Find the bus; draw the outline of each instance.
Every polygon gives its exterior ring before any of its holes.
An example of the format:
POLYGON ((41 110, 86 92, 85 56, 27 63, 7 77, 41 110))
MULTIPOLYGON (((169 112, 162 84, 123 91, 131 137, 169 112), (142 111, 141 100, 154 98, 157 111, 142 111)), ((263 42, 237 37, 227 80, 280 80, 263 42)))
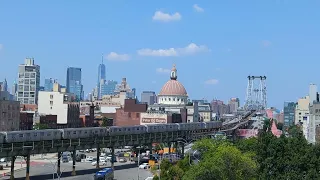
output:
POLYGON ((95 173, 94 178, 94 180, 113 180, 114 178, 114 172, 112 168, 105 168, 95 173))

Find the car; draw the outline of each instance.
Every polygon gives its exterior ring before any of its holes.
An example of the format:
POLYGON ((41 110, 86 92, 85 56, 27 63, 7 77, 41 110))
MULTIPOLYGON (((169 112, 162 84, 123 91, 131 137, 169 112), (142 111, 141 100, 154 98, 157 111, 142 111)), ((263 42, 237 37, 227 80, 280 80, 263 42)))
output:
MULTIPOLYGON (((107 164, 107 162, 103 160, 101 160, 100 162, 99 160, 99 165, 106 166, 107 164)), ((96 166, 97 162, 98 161, 94 161, 90 164, 93 166, 96 166)))
POLYGON ((112 159, 112 155, 109 155, 105 158, 110 161, 112 159))
POLYGON ((120 163, 124 163, 127 162, 126 158, 120 158, 119 161, 120 163))
POLYGON ((87 156, 86 159, 87 162, 92 162, 94 158, 91 156, 87 156))
POLYGON ((69 158, 67 156, 63 156, 62 161, 64 163, 65 163, 69 162, 69 158))
POLYGON ((7 162, 7 159, 5 158, 1 158, 0 161, 1 163, 6 162, 7 162))
POLYGON ((139 169, 148 169, 150 167, 148 163, 142 163, 139 167, 139 169))

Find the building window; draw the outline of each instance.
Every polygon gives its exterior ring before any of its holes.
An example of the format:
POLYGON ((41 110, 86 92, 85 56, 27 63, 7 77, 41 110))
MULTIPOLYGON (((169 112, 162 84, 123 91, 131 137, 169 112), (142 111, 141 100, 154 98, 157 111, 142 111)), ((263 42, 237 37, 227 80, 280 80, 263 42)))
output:
POLYGON ((171 98, 168 98, 169 101, 171 101, 171 98))
POLYGON ((53 95, 51 93, 50 98, 51 99, 53 99, 53 95))
POLYGON ((129 117, 131 118, 131 113, 129 111, 128 116, 129 117))
POLYGON ((140 118, 140 114, 138 113, 136 113, 136 118, 140 118))
POLYGON ((173 101, 175 101, 175 98, 173 98, 173 101))
POLYGON ((52 106, 53 105, 53 101, 50 101, 50 105, 52 106))

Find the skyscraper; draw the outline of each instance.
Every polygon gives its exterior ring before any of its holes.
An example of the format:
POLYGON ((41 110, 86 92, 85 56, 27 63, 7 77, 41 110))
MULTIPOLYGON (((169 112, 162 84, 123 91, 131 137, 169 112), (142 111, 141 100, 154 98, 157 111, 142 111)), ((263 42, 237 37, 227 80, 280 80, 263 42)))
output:
POLYGON ((44 90, 45 91, 52 91, 53 89, 54 82, 55 84, 56 82, 57 81, 51 78, 49 79, 45 79, 44 90))
POLYGON ((7 93, 8 89, 7 84, 7 80, 6 79, 2 82, 1 83, 1 91, 6 91, 7 93))
POLYGON ((19 65, 18 74, 18 79, 17 100, 22 104, 37 104, 38 98, 38 92, 40 88, 40 66, 34 64, 34 58, 26 58, 25 60, 25 64, 23 64, 19 65))
POLYGON ((141 102, 143 103, 147 103, 149 105, 153 105, 156 101, 156 96, 155 92, 151 91, 143 91, 141 94, 141 102))
POLYGON ((295 119, 295 113, 296 103, 294 102, 284 102, 284 126, 287 127, 291 127, 289 126, 294 125, 295 119))
POLYGON ((98 73, 97 88, 97 95, 98 99, 101 99, 102 98, 101 89, 101 80, 106 80, 106 68, 103 61, 103 55, 102 57, 102 61, 100 65, 99 63, 98 69, 98 73))
POLYGON ((16 99, 17 101, 17 90, 18 86, 15 80, 12 86, 11 94, 13 95, 15 101, 16 99))
POLYGON ((70 66, 67 70, 67 74, 66 87, 68 93, 72 93, 75 94, 77 101, 79 101, 83 99, 83 86, 81 82, 81 76, 82 72, 81 68, 71 67, 70 66))
POLYGON ((107 95, 111 95, 115 94, 115 90, 118 83, 116 82, 118 81, 114 81, 112 80, 106 81, 102 79, 100 82, 100 95, 102 99, 102 96, 107 95))

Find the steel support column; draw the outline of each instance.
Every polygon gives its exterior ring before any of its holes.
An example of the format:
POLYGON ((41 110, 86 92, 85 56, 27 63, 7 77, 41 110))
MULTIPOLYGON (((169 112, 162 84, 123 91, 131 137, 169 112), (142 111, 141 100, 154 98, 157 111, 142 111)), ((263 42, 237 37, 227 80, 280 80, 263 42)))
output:
POLYGON ((60 177, 61 171, 61 160, 62 152, 58 152, 57 166, 57 173, 60 177))
POLYGON ((98 143, 97 145, 97 161, 96 168, 99 169, 100 167, 99 163, 100 161, 100 157, 99 159, 100 155, 100 147, 98 143))
POLYGON ((115 154, 114 150, 115 152, 114 147, 112 147, 111 150, 111 156, 112 154, 111 163, 111 167, 114 171, 114 163, 115 158, 115 154))
POLYGON ((30 155, 29 153, 26 157, 26 180, 30 180, 30 155))
POLYGON ((76 161, 76 150, 73 150, 72 156, 73 162, 72 172, 71 175, 74 176, 76 175, 76 169, 75 171, 76 161))
POLYGON ((183 143, 180 143, 181 149, 181 159, 185 158, 184 157, 184 155, 185 147, 183 143))
POLYGON ((16 158, 16 156, 12 156, 14 157, 11 157, 11 169, 10 180, 14 180, 14 166, 16 158))

